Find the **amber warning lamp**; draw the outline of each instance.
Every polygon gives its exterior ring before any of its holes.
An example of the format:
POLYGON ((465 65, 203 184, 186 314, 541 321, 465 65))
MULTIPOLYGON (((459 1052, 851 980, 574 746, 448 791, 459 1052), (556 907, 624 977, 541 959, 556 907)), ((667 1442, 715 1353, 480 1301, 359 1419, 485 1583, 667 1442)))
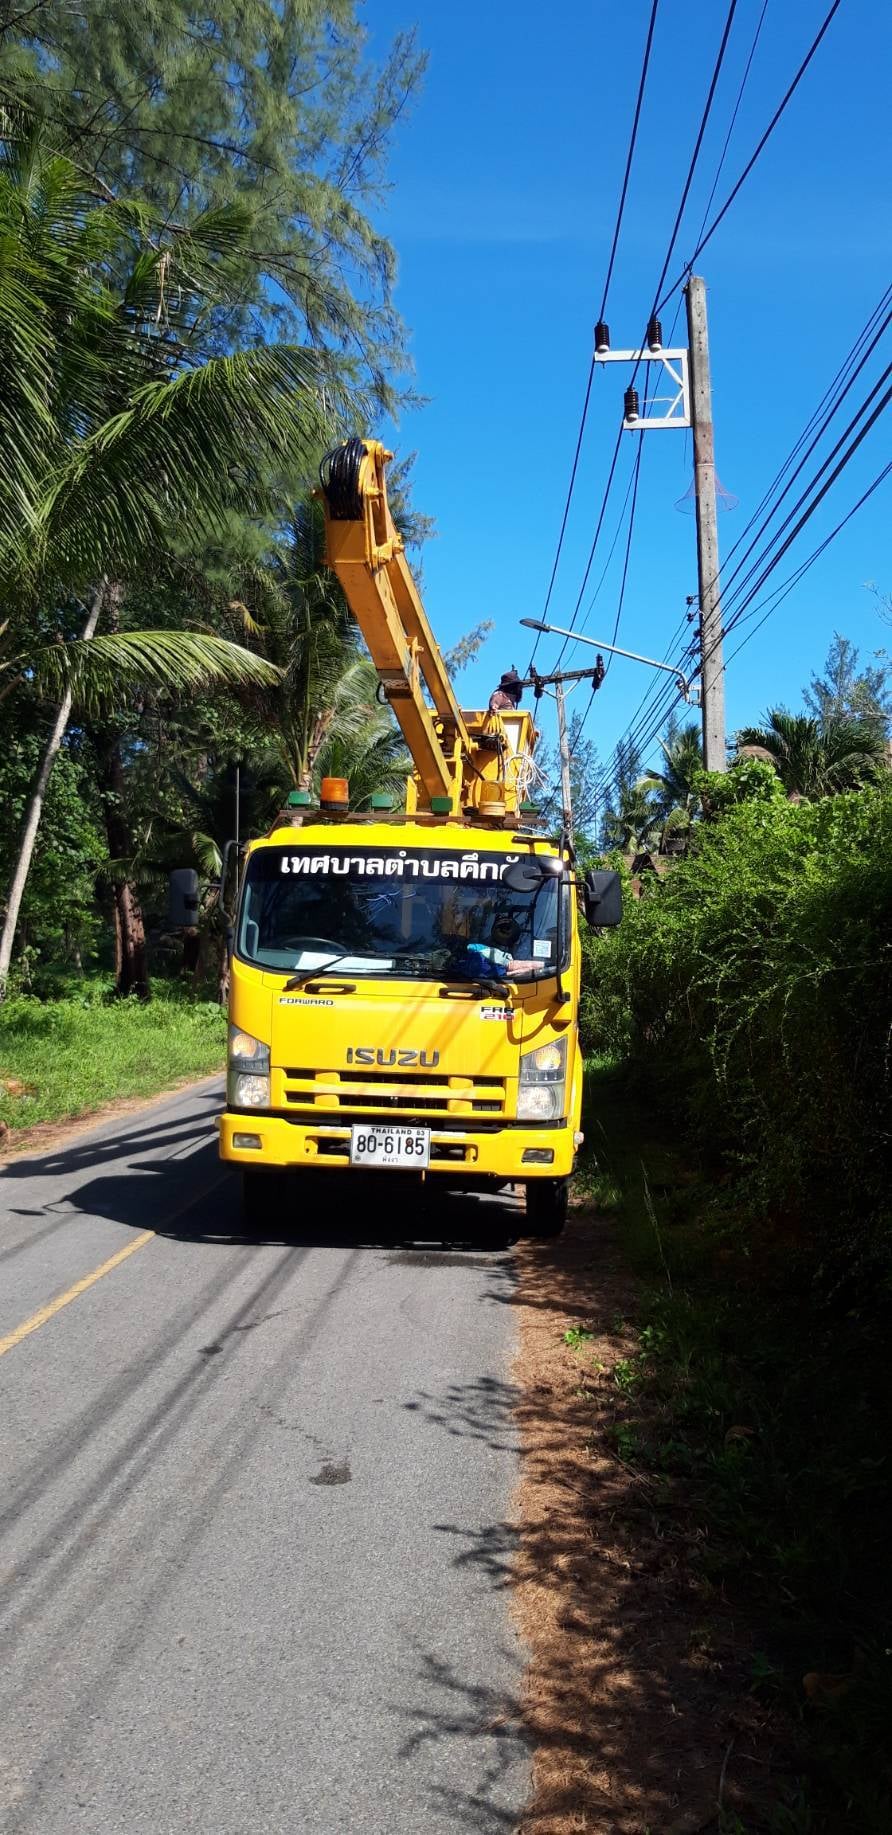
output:
POLYGON ((320 791, 320 805, 323 810, 334 812, 344 812, 348 809, 349 801, 349 784, 347 778, 333 777, 322 777, 320 791))

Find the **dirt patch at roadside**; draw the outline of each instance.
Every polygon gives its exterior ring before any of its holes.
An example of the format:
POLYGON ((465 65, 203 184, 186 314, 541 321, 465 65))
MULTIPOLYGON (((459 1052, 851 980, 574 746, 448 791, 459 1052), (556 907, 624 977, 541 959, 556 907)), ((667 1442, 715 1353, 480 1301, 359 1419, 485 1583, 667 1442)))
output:
POLYGON ((626 1361, 638 1347, 634 1332, 636 1286, 610 1222, 582 1205, 559 1242, 517 1246, 519 1341, 515 1370, 524 1455, 517 1505, 520 1539, 515 1575, 516 1620, 531 1653, 522 1718, 533 1754, 533 1795, 519 1835, 687 1835, 760 1826, 758 1806, 770 1768, 772 1732, 767 1711, 752 1694, 753 1636, 704 1578, 699 1543, 704 1532, 685 1512, 684 1500, 667 1496, 661 1480, 634 1469, 621 1455, 630 1415, 642 1415, 640 1399, 631 1407, 622 1389, 626 1361))
POLYGON ((146 1097, 118 1098, 91 1111, 60 1120, 37 1123, 30 1127, 0 1130, 0 1171, 4 1161, 30 1153, 38 1153, 61 1146, 110 1120, 147 1110, 183 1090, 199 1090, 221 1081, 223 1070, 201 1079, 183 1078, 154 1095, 146 1097))

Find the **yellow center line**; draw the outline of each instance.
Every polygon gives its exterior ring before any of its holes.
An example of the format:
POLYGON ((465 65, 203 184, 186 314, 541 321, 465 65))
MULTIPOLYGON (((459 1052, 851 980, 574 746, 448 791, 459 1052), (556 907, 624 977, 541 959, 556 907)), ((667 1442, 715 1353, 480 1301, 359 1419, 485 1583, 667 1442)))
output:
POLYGON ((29 1335, 46 1323, 61 1310, 155 1236, 157 1232, 150 1230, 144 1232, 96 1269, 44 1306, 0 1341, 0 1356, 4 1355, 29 1335))
MULTIPOLYGON (((157 1230, 146 1230, 98 1267, 37 1311, 29 1318, 0 1340, 0 1358, 45 1324, 60 1311, 156 1236, 157 1230)), ((218 1179, 207 1191, 191 1198, 166 1220, 168 1224, 175 1221, 225 1181, 218 1179)))

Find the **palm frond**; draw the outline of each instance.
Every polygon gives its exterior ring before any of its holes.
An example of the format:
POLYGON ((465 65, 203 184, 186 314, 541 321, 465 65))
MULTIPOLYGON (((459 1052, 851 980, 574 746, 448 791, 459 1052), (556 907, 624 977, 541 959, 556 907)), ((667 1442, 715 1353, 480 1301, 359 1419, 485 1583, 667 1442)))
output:
POLYGON ((80 580, 111 564, 114 569, 137 565, 142 554, 163 543, 172 523, 181 519, 196 536, 221 529, 227 511, 238 504, 246 513, 263 513, 269 508, 271 470, 311 466, 316 451, 320 410, 312 387, 319 370, 314 354, 294 346, 279 346, 213 359, 196 370, 138 389, 129 405, 81 443, 46 490, 38 512, 45 552, 64 576, 80 580))
POLYGON ((170 631, 129 631, 61 644, 53 644, 25 657, 7 662, 3 668, 23 673, 39 696, 57 700, 68 690, 81 711, 92 712, 114 703, 122 691, 130 692, 136 684, 178 697, 212 685, 240 686, 252 683, 267 686, 278 680, 279 672, 271 663, 224 639, 201 633, 170 631))

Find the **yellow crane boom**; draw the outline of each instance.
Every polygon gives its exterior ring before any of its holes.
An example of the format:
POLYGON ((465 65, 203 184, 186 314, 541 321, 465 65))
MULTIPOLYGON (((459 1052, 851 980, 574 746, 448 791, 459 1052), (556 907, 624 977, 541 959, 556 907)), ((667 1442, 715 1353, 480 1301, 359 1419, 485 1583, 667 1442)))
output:
POLYGON ((430 807, 433 799, 448 798, 453 814, 469 808, 493 814, 516 814, 528 785, 535 730, 529 713, 463 712, 458 706, 444 661, 426 615, 389 508, 385 468, 392 455, 379 441, 355 439, 346 441, 327 455, 320 471, 326 530, 326 558, 343 588, 414 761, 414 794, 418 807, 430 807))

